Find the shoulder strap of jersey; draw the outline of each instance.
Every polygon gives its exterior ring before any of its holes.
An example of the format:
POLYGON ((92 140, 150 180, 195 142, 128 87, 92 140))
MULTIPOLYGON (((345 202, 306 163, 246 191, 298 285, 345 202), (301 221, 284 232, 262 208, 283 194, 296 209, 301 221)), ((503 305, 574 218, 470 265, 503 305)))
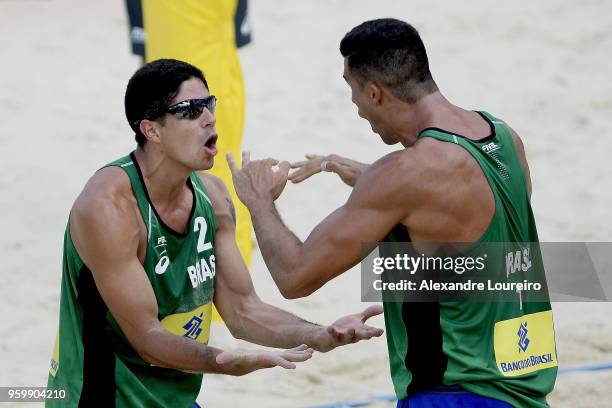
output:
POLYGON ((196 195, 199 195, 201 199, 202 199, 210 205, 213 206, 206 188, 200 177, 194 172, 190 174, 190 178, 193 188, 195 189, 196 195))
POLYGON ((136 162, 133 151, 130 154, 112 162, 102 167, 102 168, 113 167, 119 167, 123 169, 129 177, 133 193, 137 201, 142 218, 147 228, 147 233, 150 234, 151 228, 152 217, 154 217, 154 213, 146 197, 145 191, 143 187, 139 173, 139 169, 136 162))
POLYGON ((209 193, 206 188, 200 176, 196 172, 192 172, 190 176, 190 180, 193 187, 196 195, 201 203, 202 207, 204 207, 205 211, 209 213, 211 221, 213 222, 214 228, 216 231, 217 226, 215 214, 211 199, 209 193))

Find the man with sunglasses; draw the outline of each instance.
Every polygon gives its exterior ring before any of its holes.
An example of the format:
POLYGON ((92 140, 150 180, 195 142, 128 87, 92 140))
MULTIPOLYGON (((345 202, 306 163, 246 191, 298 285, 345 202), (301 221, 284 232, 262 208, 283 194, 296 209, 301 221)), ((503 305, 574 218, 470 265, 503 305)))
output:
POLYGON ((383 330, 365 325, 367 319, 382 312, 379 307, 371 307, 360 313, 343 317, 328 327, 313 324, 261 301, 255 291, 235 241, 235 214, 227 188, 215 177, 199 171, 212 168, 216 152, 215 97, 209 93, 207 82, 200 70, 189 64, 175 60, 158 60, 143 66, 130 79, 125 96, 125 109, 128 122, 135 133, 138 146, 134 152, 103 167, 89 181, 73 206, 65 234, 59 330, 51 362, 48 390, 65 390, 67 400, 46 400, 47 406, 191 407, 199 393, 204 372, 234 375, 243 375, 256 370, 278 366, 289 369, 311 357, 314 350, 325 352, 336 347, 381 335, 383 330), (208 345, 213 302, 234 336, 254 343, 287 350, 225 351, 208 345))

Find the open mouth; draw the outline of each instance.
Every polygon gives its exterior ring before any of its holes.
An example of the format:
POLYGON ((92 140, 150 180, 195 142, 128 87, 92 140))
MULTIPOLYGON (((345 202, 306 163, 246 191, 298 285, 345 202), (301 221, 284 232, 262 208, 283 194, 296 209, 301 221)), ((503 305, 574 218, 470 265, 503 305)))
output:
POLYGON ((206 149, 208 149, 212 154, 216 154, 217 152, 216 146, 216 142, 218 138, 218 135, 216 134, 212 134, 214 135, 210 136, 204 145, 206 149))

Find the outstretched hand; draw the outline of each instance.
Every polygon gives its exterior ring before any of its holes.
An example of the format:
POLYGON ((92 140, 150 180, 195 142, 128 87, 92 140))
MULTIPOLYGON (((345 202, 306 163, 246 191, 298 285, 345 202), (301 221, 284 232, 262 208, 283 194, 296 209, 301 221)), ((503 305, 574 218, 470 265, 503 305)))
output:
POLYGON ((275 351, 255 350, 244 350, 224 351, 217 355, 216 360, 217 364, 221 365, 227 374, 236 375, 243 375, 260 369, 276 367, 277 366, 287 369, 293 369, 296 367, 295 362, 302 362, 311 358, 314 350, 306 345, 301 345, 292 349, 275 351))
POLYGON ((287 178, 290 167, 289 163, 285 161, 279 163, 279 161, 271 158, 261 160, 251 161, 249 152, 242 152, 242 167, 238 168, 231 153, 227 153, 226 157, 230 168, 235 189, 238 196, 245 205, 250 208, 258 201, 274 201, 280 196, 287 182, 287 178), (272 168, 278 164, 278 171, 272 168))
POLYGON ((353 187, 360 175, 364 172, 368 165, 357 161, 333 154, 325 156, 313 154, 305 154, 307 160, 291 163, 291 168, 296 170, 291 173, 288 178, 293 183, 299 183, 322 171, 336 173, 342 180, 346 184, 353 187))
POLYGON ((378 337, 382 335, 384 331, 383 329, 370 326, 365 324, 368 319, 374 316, 379 315, 384 311, 381 305, 375 305, 367 308, 362 312, 342 317, 326 328, 322 336, 318 345, 313 347, 318 351, 326 352, 340 346, 358 342, 362 340, 368 340, 374 337, 378 337))

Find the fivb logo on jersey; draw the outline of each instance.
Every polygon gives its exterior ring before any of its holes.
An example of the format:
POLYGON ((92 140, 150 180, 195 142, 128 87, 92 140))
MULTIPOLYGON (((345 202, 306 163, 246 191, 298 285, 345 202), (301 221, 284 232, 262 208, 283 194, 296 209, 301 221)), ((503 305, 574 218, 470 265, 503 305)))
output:
POLYGON ((164 256, 160 258, 155 267, 155 273, 159 275, 163 274, 167 269, 170 264, 170 258, 166 255, 166 251, 165 247, 167 243, 166 237, 162 236, 158 238, 156 248, 164 248, 159 254, 164 256))
POLYGON ((481 149, 486 153, 491 153, 499 149, 501 147, 493 142, 488 143, 488 144, 481 146, 481 149))

